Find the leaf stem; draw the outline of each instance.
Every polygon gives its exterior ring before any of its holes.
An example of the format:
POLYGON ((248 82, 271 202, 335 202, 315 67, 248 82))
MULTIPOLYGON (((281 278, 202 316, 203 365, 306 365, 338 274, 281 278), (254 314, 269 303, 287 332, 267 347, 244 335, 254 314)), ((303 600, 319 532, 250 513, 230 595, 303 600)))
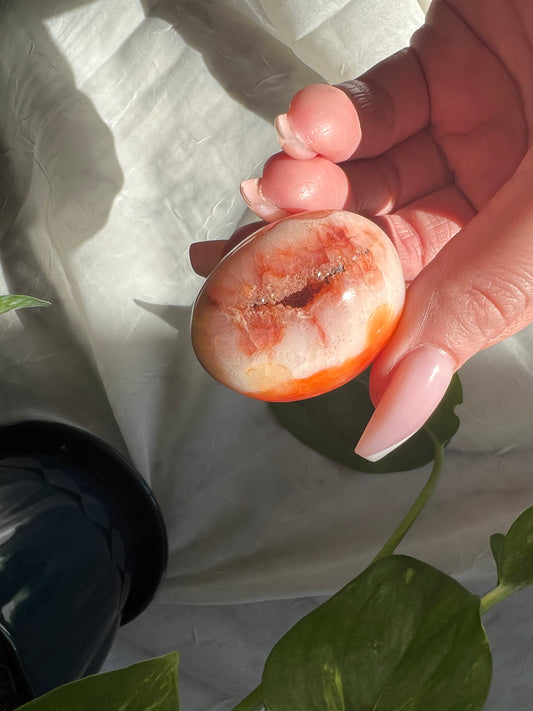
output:
POLYGON ((261 684, 255 689, 231 711, 266 711, 263 701, 262 690, 262 686, 261 684))
POLYGON ((480 603, 480 614, 482 615, 517 590, 517 587, 509 585, 504 585, 500 584, 495 588, 481 598, 480 603))
MULTIPOLYGON (((427 482, 406 515, 392 535, 375 557, 372 562, 391 555, 414 523, 429 499, 435 488, 443 468, 444 454, 443 446, 429 428, 424 428, 432 443, 434 450, 434 463, 427 482)), ((266 711, 262 694, 262 686, 260 685, 238 704, 232 711, 266 711)))
POLYGON ((429 477, 425 485, 404 518, 388 540, 372 561, 372 563, 393 554, 396 549, 416 520, 429 499, 435 488, 443 468, 444 454, 444 450, 443 446, 434 435, 429 428, 425 428, 426 433, 432 441, 434 452, 434 460, 432 469, 429 477))

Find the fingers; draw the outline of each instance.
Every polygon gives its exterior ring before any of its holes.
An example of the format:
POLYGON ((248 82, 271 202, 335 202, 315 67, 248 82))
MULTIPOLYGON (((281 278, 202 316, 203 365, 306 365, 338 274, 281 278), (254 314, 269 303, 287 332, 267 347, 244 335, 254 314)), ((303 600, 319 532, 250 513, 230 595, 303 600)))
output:
POLYGON ((276 122, 279 143, 286 153, 295 159, 306 159, 319 155, 335 162, 345 161, 355 155, 359 158, 375 156, 422 129, 429 121, 429 102, 426 84, 423 73, 415 53, 412 49, 406 49, 381 62, 356 80, 341 84, 338 88, 326 85, 312 85, 303 89, 295 95, 286 114, 279 116, 276 122))
POLYGON ((247 180, 241 186, 241 192, 250 209, 269 222, 300 211, 319 209, 348 209, 368 217, 384 214, 395 210, 422 196, 440 189, 452 181, 441 151, 426 131, 422 131, 373 159, 354 160, 337 165, 321 157, 303 161, 295 160, 283 153, 279 153, 270 158, 265 165, 262 177, 258 180, 247 180))
POLYGON ((473 355, 515 333, 533 321, 533 244, 530 237, 533 229, 533 205, 530 198, 530 182, 525 163, 519 172, 504 186, 481 212, 453 239, 449 241, 413 282, 408 290, 404 312, 397 330, 374 364, 370 382, 372 399, 377 405, 375 412, 356 448, 356 453, 373 460, 379 459, 422 426, 442 397, 454 371, 473 355))
POLYGON ((433 260, 438 253, 475 215, 475 211, 456 187, 450 185, 411 203, 395 213, 373 219, 387 234, 394 244, 400 258, 406 283, 412 282, 422 269, 433 260))
POLYGON ((423 74, 413 50, 404 50, 376 66, 358 80, 344 84, 341 89, 326 85, 312 85, 303 89, 295 95, 287 112, 276 119, 278 138, 284 152, 272 157, 266 164, 261 179, 244 181, 241 186, 242 196, 252 210, 265 221, 273 221, 297 212, 319 209, 351 209, 365 215, 383 214, 440 187, 451 180, 439 149, 424 128, 429 118, 428 96, 423 74), (353 155, 359 158, 374 156, 373 161, 344 162, 353 155), (343 161, 342 170, 334 165, 343 161))
POLYGON ((286 154, 296 159, 309 159, 319 155, 327 158, 333 162, 340 162, 349 159, 355 151, 361 139, 361 130, 356 109, 348 94, 339 88, 323 84, 316 84, 304 88, 293 97, 288 112, 277 117, 275 124, 279 143, 286 154))
POLYGON ((422 130, 429 123, 430 111, 429 96, 424 74, 414 49, 409 48, 400 51, 376 65, 358 79, 339 85, 347 94, 355 106, 360 124, 361 139, 355 153, 356 158, 362 158, 376 156, 398 143, 422 130))
POLYGON ((282 153, 278 153, 270 158, 264 166, 262 179, 244 181, 241 185, 241 194, 250 208, 260 217, 268 222, 277 220, 290 214, 317 209, 348 209, 351 204, 350 184, 345 173, 339 166, 319 156, 305 161, 297 161, 282 153))
POLYGON ((441 151, 426 131, 421 131, 414 136, 401 142, 375 158, 356 160, 344 163, 342 167, 347 176, 353 196, 353 210, 367 216, 381 215, 395 211, 417 199, 433 192, 451 183, 452 179, 441 151))

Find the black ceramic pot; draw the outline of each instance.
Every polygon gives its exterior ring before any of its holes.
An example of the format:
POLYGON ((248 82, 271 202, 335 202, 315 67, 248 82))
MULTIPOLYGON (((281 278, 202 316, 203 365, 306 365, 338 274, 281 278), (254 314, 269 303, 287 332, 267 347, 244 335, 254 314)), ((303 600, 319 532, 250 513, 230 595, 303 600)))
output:
POLYGON ((166 532, 158 505, 147 483, 120 454, 100 439, 66 424, 47 422, 23 422, 0 427, 0 711, 7 711, 64 683, 98 671, 107 655, 119 626, 135 618, 151 601, 164 575, 168 554, 166 532))

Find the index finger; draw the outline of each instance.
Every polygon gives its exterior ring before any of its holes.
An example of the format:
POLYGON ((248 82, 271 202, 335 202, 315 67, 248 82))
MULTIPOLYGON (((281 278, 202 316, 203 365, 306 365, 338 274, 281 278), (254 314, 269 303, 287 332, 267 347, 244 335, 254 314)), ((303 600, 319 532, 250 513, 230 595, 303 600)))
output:
POLYGON ((343 83, 337 86, 313 85, 306 87, 295 95, 286 114, 279 116, 276 121, 279 142, 284 151, 293 158, 304 159, 320 155, 334 162, 340 162, 353 158, 374 157, 424 128, 429 123, 429 97, 423 70, 414 49, 407 48, 382 61, 357 79, 343 83))

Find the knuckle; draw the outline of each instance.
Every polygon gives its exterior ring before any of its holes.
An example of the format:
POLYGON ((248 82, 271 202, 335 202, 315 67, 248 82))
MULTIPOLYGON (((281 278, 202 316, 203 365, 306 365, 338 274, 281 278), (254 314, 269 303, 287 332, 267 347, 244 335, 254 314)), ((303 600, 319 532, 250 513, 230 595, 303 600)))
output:
POLYGON ((467 296, 466 325, 479 330, 489 344, 497 342, 517 331, 531 320, 531 313, 533 305, 533 280, 525 275, 515 273, 502 276, 494 276, 479 278, 472 281, 467 296))

